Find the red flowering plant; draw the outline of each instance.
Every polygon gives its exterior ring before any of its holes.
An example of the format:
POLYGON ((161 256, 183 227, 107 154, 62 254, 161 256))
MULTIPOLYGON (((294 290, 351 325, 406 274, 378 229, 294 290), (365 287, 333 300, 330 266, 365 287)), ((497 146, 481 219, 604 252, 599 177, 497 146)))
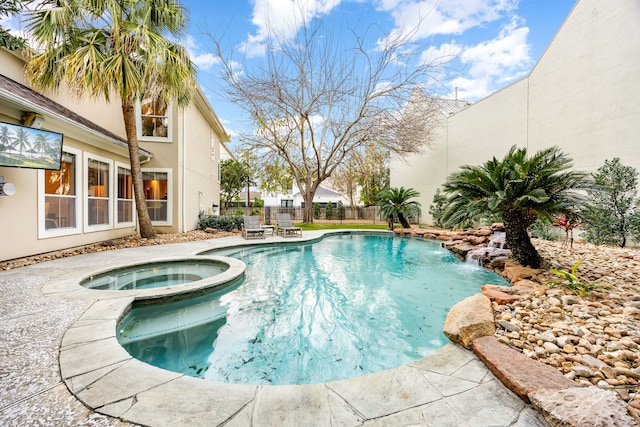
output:
POLYGON ((565 240, 564 244, 569 243, 571 249, 572 248, 573 242, 573 230, 579 226, 582 222, 576 218, 572 218, 568 216, 564 215, 560 215, 555 217, 555 225, 563 228, 565 232, 565 240))

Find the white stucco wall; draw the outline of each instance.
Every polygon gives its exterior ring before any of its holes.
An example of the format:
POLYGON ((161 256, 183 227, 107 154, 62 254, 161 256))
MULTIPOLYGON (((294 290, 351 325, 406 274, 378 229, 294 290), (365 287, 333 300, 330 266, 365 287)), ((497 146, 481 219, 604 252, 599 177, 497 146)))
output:
POLYGON ((394 158, 391 163, 391 185, 414 188, 422 194, 419 200, 424 208, 421 222, 430 223, 428 212, 434 194, 450 174, 465 164, 479 165, 494 156, 501 158, 513 144, 526 147, 532 152, 557 144, 574 160, 575 169, 593 172, 607 160, 619 156, 624 164, 640 169, 640 56, 640 38, 637 33, 640 16, 640 2, 636 0, 580 0, 576 5, 528 77, 507 87, 448 118, 436 137, 434 148, 421 155, 410 156, 404 161, 394 158))

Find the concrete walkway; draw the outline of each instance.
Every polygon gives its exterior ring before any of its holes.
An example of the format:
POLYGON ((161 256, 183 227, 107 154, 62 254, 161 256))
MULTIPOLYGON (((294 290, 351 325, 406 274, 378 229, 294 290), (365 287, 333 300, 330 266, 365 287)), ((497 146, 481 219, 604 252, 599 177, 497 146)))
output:
MULTIPOLYGON (((238 236, 204 241, 125 249, 82 255, 0 272, 0 329, 3 339, 0 343, 0 426, 121 426, 134 424, 159 426, 395 426, 547 426, 542 417, 498 381, 475 355, 461 347, 449 344, 428 357, 402 367, 354 379, 322 384, 291 386, 236 385, 210 382, 159 369, 132 358, 115 340, 116 322, 135 298, 150 292, 173 293, 172 289, 144 291, 100 291, 84 289, 78 285, 79 280, 101 270, 141 261, 179 256, 192 256, 206 249, 248 244, 238 236)), ((321 233, 305 232, 304 240, 320 237, 321 233)), ((284 241, 283 237, 271 237, 266 243, 284 241)), ((235 265, 229 275, 239 274, 235 265)))

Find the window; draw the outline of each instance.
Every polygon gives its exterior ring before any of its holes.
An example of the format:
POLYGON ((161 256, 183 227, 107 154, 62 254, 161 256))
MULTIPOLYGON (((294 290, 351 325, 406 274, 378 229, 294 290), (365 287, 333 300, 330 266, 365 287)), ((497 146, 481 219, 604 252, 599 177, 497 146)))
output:
POLYGON ((161 225, 171 225, 171 211, 169 207, 171 206, 171 170, 162 169, 155 170, 143 169, 142 173, 145 198, 149 214, 152 221, 161 225))
POLYGON ((138 131, 140 139, 150 141, 163 141, 167 142, 171 140, 171 129, 170 106, 161 100, 154 100, 148 99, 143 101, 139 104, 138 125, 138 131))
POLYGON ((80 215, 80 207, 79 198, 81 190, 80 183, 80 152, 66 147, 61 158, 61 170, 39 170, 39 237, 44 238, 79 233, 78 219, 80 215))
POLYGON ((116 187, 117 191, 116 208, 116 226, 130 226, 134 224, 134 214, 133 209, 134 205, 133 198, 133 189, 131 172, 129 168, 121 164, 116 163, 116 187))
POLYGON ((87 228, 93 230, 102 230, 110 228, 111 220, 111 200, 112 192, 110 188, 110 179, 112 167, 111 162, 107 159, 101 158, 94 156, 85 155, 86 159, 86 188, 86 195, 85 218, 87 228))

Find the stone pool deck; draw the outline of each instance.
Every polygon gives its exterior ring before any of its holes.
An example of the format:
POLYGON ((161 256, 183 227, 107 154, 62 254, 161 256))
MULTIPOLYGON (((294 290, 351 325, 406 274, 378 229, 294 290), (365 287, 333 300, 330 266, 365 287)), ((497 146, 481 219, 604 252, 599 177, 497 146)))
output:
MULTIPOLYGON (((547 426, 541 415, 501 383, 477 356, 460 346, 449 344, 428 357, 402 367, 354 379, 322 384, 294 386, 268 386, 236 385, 208 382, 155 368, 131 358, 115 340, 116 320, 134 298, 132 294, 84 289, 77 284, 80 279, 97 271, 130 263, 177 256, 191 256, 208 249, 250 243, 237 236, 220 239, 116 250, 75 256, 0 272, 0 329, 3 339, 0 344, 0 426, 122 426, 126 425, 175 426, 221 425, 230 426, 400 426, 547 426)), ((321 233, 305 232, 304 239, 319 237, 321 233)), ((270 237, 265 242, 286 241, 281 237, 270 237)))

